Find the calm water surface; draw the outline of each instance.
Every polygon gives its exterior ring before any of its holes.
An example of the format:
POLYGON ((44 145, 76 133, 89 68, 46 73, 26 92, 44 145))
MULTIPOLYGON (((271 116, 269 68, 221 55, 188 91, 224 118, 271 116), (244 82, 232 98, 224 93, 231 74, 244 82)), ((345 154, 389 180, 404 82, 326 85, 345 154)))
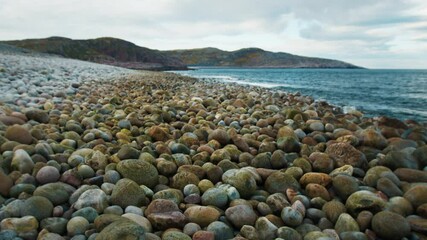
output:
POLYGON ((325 100, 332 104, 343 107, 353 107, 369 116, 375 116, 384 115, 402 119, 400 120, 411 119, 427 122, 427 70, 388 70, 346 69, 231 69, 209 68, 199 68, 192 71, 180 71, 176 73, 188 76, 205 79, 215 79, 220 81, 231 82, 254 85, 283 90, 289 92, 299 92, 303 94, 312 96, 316 99, 320 99, 325 100))

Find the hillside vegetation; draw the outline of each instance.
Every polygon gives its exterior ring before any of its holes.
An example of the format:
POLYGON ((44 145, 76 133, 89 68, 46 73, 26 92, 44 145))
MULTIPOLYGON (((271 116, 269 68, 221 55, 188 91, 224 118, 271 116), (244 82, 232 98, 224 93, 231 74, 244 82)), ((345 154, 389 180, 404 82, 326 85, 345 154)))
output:
POLYGON ((280 52, 271 52, 256 48, 246 48, 234 51, 225 51, 215 48, 207 48, 183 50, 160 51, 138 46, 130 42, 123 40, 109 37, 85 40, 76 40, 60 37, 52 37, 43 39, 32 39, 8 41, 2 42, 18 47, 28 49, 39 52, 60 55, 66 57, 134 69, 163 70, 180 70, 187 69, 187 66, 224 67, 276 68, 358 68, 360 67, 342 61, 320 58, 306 57, 280 52))
POLYGON ((223 67, 247 67, 270 68, 359 68, 359 67, 345 62, 334 60, 299 56, 281 52, 276 53, 267 51, 257 48, 247 48, 234 51, 225 51, 214 48, 203 48, 199 49, 166 51, 167 55, 181 59, 186 64, 190 66, 200 66, 223 67))
POLYGON ((114 38, 101 38, 85 40, 73 40, 68 38, 58 37, 52 37, 44 39, 31 39, 11 41, 6 41, 5 43, 19 47, 29 49, 40 52, 60 55, 65 57, 124 67, 134 69, 169 70, 186 69, 186 65, 179 59, 168 56, 160 51, 138 46, 130 42, 114 38))

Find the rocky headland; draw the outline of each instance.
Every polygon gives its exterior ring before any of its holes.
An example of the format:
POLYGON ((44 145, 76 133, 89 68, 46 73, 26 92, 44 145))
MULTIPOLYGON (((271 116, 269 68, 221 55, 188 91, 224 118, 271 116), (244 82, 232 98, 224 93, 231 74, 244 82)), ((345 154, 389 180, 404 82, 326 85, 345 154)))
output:
POLYGON ((59 55, 64 57, 88 61, 122 67, 141 70, 180 70, 187 69, 187 66, 221 67, 242 68, 338 68, 343 69, 352 68, 361 68, 352 64, 336 60, 320 58, 300 56, 282 52, 271 52, 256 48, 246 48, 234 51, 226 51, 215 48, 187 49, 183 50, 160 51, 138 46, 130 42, 120 39, 108 37, 83 40, 78 40, 61 37, 49 37, 51 38, 17 40, 0 42, 9 44, 14 46, 39 52, 59 55))
POLYGON ((61 37, 51 37, 43 39, 32 39, 9 41, 2 42, 18 47, 42 53, 53 54, 69 58, 87 61, 121 67, 140 70, 184 70, 188 68, 181 60, 168 55, 160 51, 138 46, 130 42, 120 39, 108 37, 84 40, 77 40, 61 37))
POLYGON ((257 48, 245 48, 233 51, 226 51, 215 48, 202 48, 198 49, 188 49, 180 50, 162 51, 167 55, 181 60, 189 66, 219 67, 242 68, 328 68, 351 69, 357 69, 361 67, 345 62, 337 60, 321 58, 301 56, 283 52, 272 52, 257 48))
POLYGON ((270 239, 427 239, 427 130, 425 125, 412 121, 402 121, 385 117, 365 118, 357 110, 344 115, 338 108, 306 96, 258 87, 199 80, 168 73, 142 72, 62 58, 19 51, 3 46, 0 50, 0 239, 91 239, 190 239, 201 240, 240 239, 259 240, 270 239))

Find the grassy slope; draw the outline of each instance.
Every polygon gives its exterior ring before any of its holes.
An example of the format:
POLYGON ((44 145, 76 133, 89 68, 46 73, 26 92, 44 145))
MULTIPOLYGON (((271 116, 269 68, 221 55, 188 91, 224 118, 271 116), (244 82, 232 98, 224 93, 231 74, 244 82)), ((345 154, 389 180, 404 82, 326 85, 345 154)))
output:
POLYGON ((86 40, 75 40, 59 37, 52 37, 44 39, 31 39, 16 41, 10 41, 4 42, 18 47, 25 48, 40 52, 60 55, 65 57, 114 65, 138 69, 186 69, 185 64, 180 60, 166 55, 159 51, 137 46, 134 44, 123 40, 112 38, 102 38, 86 40))
POLYGON ((248 48, 235 51, 225 51, 214 48, 207 48, 184 50, 160 51, 138 46, 130 42, 114 38, 101 38, 85 40, 75 40, 59 37, 53 37, 44 39, 31 39, 16 41, 8 41, 4 43, 45 53, 57 54, 66 57, 102 63, 136 69, 156 69, 160 70, 179 69, 186 69, 186 65, 193 66, 226 67, 292 68, 360 68, 354 65, 340 61, 327 59, 298 56, 287 53, 275 53, 256 48, 248 48))
POLYGON ((286 53, 275 53, 256 48, 248 48, 230 52, 212 48, 203 48, 199 49, 183 50, 165 51, 169 55, 181 59, 188 65, 208 66, 217 67, 221 66, 232 67, 261 67, 284 68, 358 68, 357 66, 340 61, 327 59, 306 57, 299 56, 286 53))

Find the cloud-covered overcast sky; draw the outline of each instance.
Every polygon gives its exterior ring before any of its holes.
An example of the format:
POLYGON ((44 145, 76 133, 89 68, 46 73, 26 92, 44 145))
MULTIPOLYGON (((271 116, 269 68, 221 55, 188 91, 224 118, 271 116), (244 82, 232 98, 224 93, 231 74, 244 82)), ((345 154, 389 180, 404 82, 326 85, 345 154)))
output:
POLYGON ((272 51, 279 51, 308 56, 338 59, 369 68, 427 68, 427 0, 331 0, 327 1, 311 0, 133 0, 0 0, 0 40, 6 40, 32 38, 43 38, 51 36, 61 36, 77 39, 83 39, 109 36, 125 39, 138 45, 161 50, 209 47, 215 47, 227 50, 235 50, 246 47, 257 47, 272 51))

